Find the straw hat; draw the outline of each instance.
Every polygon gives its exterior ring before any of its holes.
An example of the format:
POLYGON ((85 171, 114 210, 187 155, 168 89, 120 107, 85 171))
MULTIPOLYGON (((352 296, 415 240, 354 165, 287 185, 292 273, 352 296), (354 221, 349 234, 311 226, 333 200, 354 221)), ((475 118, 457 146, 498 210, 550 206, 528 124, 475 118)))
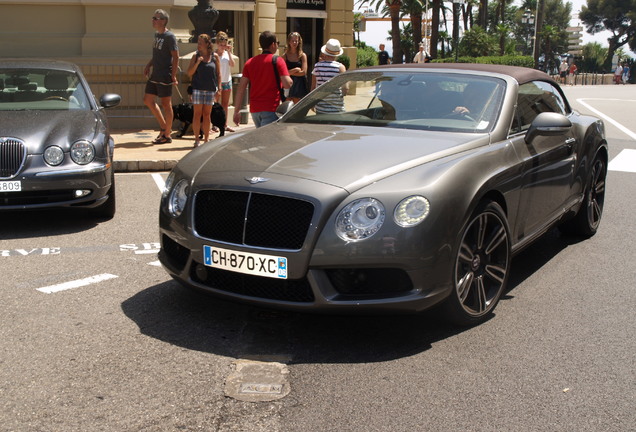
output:
POLYGON ((336 57, 342 55, 344 51, 341 47, 339 40, 335 39, 329 39, 326 44, 322 46, 321 51, 324 54, 330 56, 334 56, 336 57))

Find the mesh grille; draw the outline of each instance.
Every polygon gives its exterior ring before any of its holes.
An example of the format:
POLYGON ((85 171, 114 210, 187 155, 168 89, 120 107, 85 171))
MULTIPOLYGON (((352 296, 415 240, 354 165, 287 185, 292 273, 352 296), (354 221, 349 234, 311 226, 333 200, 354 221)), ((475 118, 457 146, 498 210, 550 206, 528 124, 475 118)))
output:
POLYGON ((25 146, 23 142, 17 139, 5 138, 0 138, 0 178, 10 178, 14 176, 18 173, 24 162, 24 159, 26 155, 25 146))
POLYGON ((232 191, 204 190, 197 193, 195 204, 194 224, 196 232, 201 236, 209 239, 248 246, 298 250, 302 248, 309 229, 314 210, 314 205, 306 201, 284 197, 246 192, 232 191))

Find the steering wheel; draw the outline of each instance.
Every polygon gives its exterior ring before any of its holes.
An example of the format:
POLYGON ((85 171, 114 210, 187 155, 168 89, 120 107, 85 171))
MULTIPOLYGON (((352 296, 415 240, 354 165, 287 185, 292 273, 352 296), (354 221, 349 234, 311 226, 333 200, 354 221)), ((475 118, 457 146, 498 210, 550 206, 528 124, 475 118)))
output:
POLYGON ((68 99, 65 98, 61 96, 50 96, 44 99, 45 100, 58 100, 68 102, 68 99))
POLYGON ((476 121, 469 113, 465 112, 454 112, 454 111, 444 116, 444 118, 454 118, 452 117, 464 119, 474 122, 476 122, 476 121))

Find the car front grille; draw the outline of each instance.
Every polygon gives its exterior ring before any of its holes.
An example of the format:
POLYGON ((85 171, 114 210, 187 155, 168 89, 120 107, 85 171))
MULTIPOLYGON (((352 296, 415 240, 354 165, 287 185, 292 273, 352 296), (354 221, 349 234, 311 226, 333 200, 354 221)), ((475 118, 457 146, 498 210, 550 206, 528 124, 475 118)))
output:
POLYGON ((7 178, 11 178, 18 174, 25 161, 26 153, 26 147, 23 141, 13 138, 6 138, 0 137, 0 178, 6 179, 7 178))
POLYGON ((314 210, 313 203, 292 198, 249 192, 220 190, 201 190, 196 195, 194 211, 194 228, 199 236, 218 241, 249 246, 282 249, 298 250, 302 248, 310 226, 314 210))
POLYGON ((217 290, 249 297, 300 303, 310 303, 314 301, 314 294, 306 277, 298 280, 269 278, 239 273, 208 267, 194 261, 190 271, 190 277, 196 282, 217 290))

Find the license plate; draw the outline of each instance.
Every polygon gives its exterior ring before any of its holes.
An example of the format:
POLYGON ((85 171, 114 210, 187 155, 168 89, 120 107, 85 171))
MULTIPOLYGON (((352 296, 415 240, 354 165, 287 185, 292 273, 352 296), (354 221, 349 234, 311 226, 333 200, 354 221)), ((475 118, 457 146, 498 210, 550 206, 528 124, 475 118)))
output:
POLYGON ((277 256, 236 251, 209 246, 205 245, 203 249, 204 255, 204 265, 227 270, 235 272, 279 279, 287 279, 287 258, 277 256))
POLYGON ((21 191, 21 181, 17 180, 15 181, 0 181, 0 192, 17 192, 21 191))

